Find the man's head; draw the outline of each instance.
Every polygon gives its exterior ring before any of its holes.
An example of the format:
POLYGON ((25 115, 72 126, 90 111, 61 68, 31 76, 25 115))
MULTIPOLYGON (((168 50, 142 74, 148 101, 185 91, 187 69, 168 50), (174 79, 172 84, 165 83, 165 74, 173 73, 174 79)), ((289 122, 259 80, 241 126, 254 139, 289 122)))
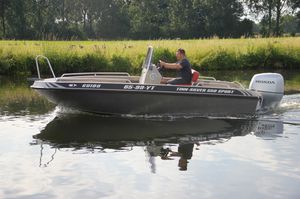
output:
POLYGON ((185 55, 185 50, 181 48, 179 49, 178 49, 176 53, 176 57, 178 61, 183 60, 181 59, 185 58, 186 54, 185 55))

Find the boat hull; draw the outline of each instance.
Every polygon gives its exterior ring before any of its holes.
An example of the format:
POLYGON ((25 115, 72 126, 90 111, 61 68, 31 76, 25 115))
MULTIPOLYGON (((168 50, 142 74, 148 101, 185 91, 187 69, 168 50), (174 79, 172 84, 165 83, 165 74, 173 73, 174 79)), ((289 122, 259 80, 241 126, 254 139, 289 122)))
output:
POLYGON ((216 95, 211 94, 164 92, 151 92, 127 90, 114 90, 92 89, 83 89, 39 88, 35 88, 37 92, 49 99, 50 101, 62 106, 77 109, 82 111, 105 114, 132 115, 184 115, 213 116, 230 116, 251 115, 255 114, 259 97, 255 96, 216 95))

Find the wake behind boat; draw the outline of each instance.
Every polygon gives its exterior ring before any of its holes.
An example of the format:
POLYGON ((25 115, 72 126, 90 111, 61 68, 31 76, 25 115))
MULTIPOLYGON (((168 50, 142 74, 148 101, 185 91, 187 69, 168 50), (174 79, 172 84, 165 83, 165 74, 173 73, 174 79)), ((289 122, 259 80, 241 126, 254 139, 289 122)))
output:
POLYGON ((73 108, 83 111, 104 114, 131 115, 190 116, 251 116, 255 115, 258 111, 277 107, 283 97, 284 87, 284 81, 282 75, 275 73, 264 73, 255 75, 252 79, 250 84, 249 89, 245 89, 242 85, 236 82, 220 81, 210 77, 199 77, 199 73, 193 70, 193 75, 191 84, 187 85, 175 85, 161 84, 162 76, 157 68, 152 62, 153 48, 149 46, 146 58, 142 67, 142 72, 141 76, 132 76, 127 73, 111 72, 71 73, 64 74, 60 77, 56 77, 49 60, 45 57, 39 55, 36 59, 38 78, 31 87, 50 101, 61 106, 73 108), (53 76, 53 78, 41 79, 38 61, 41 57, 46 58, 53 76))

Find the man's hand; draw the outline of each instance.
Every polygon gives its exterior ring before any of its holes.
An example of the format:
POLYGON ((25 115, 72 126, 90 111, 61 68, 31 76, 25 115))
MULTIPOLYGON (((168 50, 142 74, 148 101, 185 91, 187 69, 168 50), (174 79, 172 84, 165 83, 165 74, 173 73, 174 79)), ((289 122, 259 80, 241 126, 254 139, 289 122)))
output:
POLYGON ((162 68, 171 69, 179 70, 183 67, 178 63, 167 63, 163 61, 159 60, 160 65, 162 68))
POLYGON ((167 63, 161 60, 159 60, 160 65, 161 67, 165 67, 165 63, 167 63))

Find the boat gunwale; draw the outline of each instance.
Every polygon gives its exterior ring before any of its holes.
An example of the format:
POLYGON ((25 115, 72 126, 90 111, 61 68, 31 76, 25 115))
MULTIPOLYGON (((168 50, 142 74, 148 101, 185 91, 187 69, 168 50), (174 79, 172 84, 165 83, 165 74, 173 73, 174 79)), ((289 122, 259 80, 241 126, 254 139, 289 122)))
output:
MULTIPOLYGON (((142 84, 138 82, 140 76, 107 76, 103 77, 97 76, 80 76, 76 77, 64 77, 52 78, 40 79, 36 81, 41 81, 45 82, 48 81, 52 83, 54 82, 57 83, 63 82, 64 83, 77 83, 76 81, 83 83, 86 81, 86 83, 92 83, 99 84, 97 83, 110 84, 124 84, 122 83, 131 84, 147 85, 156 86, 180 86, 193 87, 197 87, 202 88, 201 84, 210 84, 212 85, 207 85, 207 87, 214 88, 235 89, 246 90, 243 86, 234 82, 229 81, 217 80, 208 80, 198 79, 198 81, 190 85, 182 85, 160 84, 142 84), (218 86, 211 86, 213 85, 220 85, 218 86), (116 78, 121 78, 119 79, 116 78)), ((165 80, 169 80, 173 78, 170 77, 164 77, 165 80)))

